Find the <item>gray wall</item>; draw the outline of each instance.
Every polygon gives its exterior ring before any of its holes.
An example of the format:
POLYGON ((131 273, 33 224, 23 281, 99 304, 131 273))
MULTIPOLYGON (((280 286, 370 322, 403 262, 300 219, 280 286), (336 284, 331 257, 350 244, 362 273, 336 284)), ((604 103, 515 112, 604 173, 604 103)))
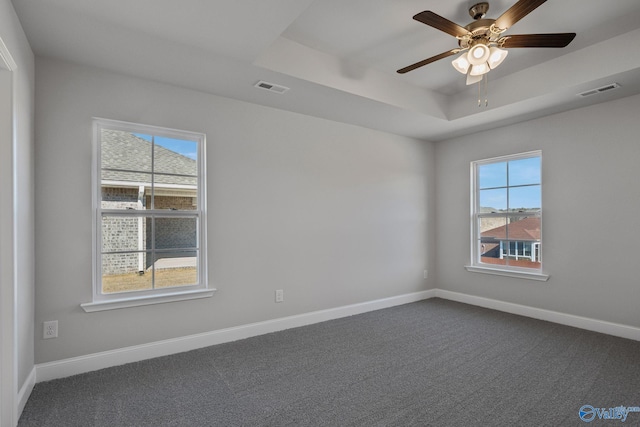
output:
MULTIPOLYGON (((59 320, 59 339, 36 340, 36 362, 40 363, 113 349, 419 291, 434 287, 433 279, 423 280, 423 269, 434 269, 434 199, 435 181, 434 148, 432 144, 339 123, 250 104, 56 61, 38 58, 36 78, 36 322, 59 320), (211 298, 85 314, 79 305, 91 300, 91 118, 95 116, 201 132, 207 134, 209 281, 219 291, 211 298), (274 304, 274 289, 284 289, 285 303, 274 304), (64 203, 60 203, 60 189, 65 188, 64 203)), ((294 88, 283 96, 297 96, 294 88)))
POLYGON ((640 95, 473 135, 444 141, 436 145, 437 183, 436 197, 437 249, 437 287, 443 289, 617 323, 640 327, 638 261, 640 190, 638 183, 638 165, 640 161, 640 95), (547 283, 467 272, 463 267, 469 263, 470 161, 528 151, 542 148, 543 210, 543 243, 544 269, 551 277, 547 283))
MULTIPOLYGON (((13 211, 15 218, 15 264, 16 301, 17 341, 18 389, 23 386, 34 365, 34 226, 33 117, 34 75, 34 59, 33 54, 10 1, 2 0, 0 4, 0 37, 6 45, 17 65, 13 78, 14 110, 15 119, 14 124, 15 138, 13 150, 14 166, 13 175, 15 179, 12 191, 17 195, 15 204, 10 200, 2 200, 2 208, 9 212, 13 211)), ((2 286, 9 285, 2 282, 2 286)))

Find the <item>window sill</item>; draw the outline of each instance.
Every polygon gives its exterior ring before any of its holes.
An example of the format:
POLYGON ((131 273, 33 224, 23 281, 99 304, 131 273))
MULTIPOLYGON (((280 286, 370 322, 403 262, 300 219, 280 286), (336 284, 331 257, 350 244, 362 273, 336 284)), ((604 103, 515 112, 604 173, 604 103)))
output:
POLYGON ((216 289, 206 289, 179 293, 165 294, 161 294, 150 296, 113 299, 102 301, 97 301, 81 304, 81 306, 85 312, 92 312, 110 310, 132 307, 172 302, 212 297, 216 289))
POLYGON ((488 267, 472 265, 468 265, 464 267, 467 271, 479 273, 497 275, 525 279, 540 281, 546 281, 549 279, 549 275, 544 274, 540 272, 501 269, 493 267, 488 267))

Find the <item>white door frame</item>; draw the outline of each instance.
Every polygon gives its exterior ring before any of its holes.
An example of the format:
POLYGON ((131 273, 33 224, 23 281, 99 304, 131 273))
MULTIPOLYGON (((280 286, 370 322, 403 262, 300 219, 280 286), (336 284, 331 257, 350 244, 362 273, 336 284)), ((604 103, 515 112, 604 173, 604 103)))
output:
POLYGON ((17 293, 16 282, 15 253, 16 234, 15 201, 15 84, 14 84, 16 64, 4 43, 0 37, 0 202, 2 206, 0 210, 0 427, 14 427, 17 423, 18 385, 17 342, 16 297, 17 293))

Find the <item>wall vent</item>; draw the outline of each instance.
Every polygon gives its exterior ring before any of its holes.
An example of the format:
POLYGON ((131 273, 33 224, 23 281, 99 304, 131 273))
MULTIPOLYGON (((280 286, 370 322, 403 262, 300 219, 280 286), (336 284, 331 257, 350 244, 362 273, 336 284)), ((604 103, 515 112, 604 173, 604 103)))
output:
POLYGON ((601 87, 589 90, 578 94, 580 96, 585 97, 593 95, 611 90, 616 89, 620 87, 620 84, 616 83, 612 83, 601 87))
POLYGON ((264 81, 258 81, 254 86, 258 88, 264 89, 269 91, 281 94, 289 90, 289 88, 287 87, 264 81))

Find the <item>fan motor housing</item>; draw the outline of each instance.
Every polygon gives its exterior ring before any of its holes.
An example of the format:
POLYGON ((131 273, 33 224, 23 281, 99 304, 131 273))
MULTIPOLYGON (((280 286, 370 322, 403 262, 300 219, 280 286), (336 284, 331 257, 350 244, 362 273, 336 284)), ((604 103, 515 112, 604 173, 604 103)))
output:
POLYGON ((465 36, 459 39, 459 46, 464 49, 468 48, 478 43, 486 43, 484 44, 490 43, 492 34, 490 30, 496 19, 479 19, 463 27, 469 31, 470 36, 465 36))
POLYGON ((475 20, 478 20, 484 18, 489 8, 489 3, 487 2, 482 2, 474 5, 469 9, 469 13, 471 17, 475 20))

